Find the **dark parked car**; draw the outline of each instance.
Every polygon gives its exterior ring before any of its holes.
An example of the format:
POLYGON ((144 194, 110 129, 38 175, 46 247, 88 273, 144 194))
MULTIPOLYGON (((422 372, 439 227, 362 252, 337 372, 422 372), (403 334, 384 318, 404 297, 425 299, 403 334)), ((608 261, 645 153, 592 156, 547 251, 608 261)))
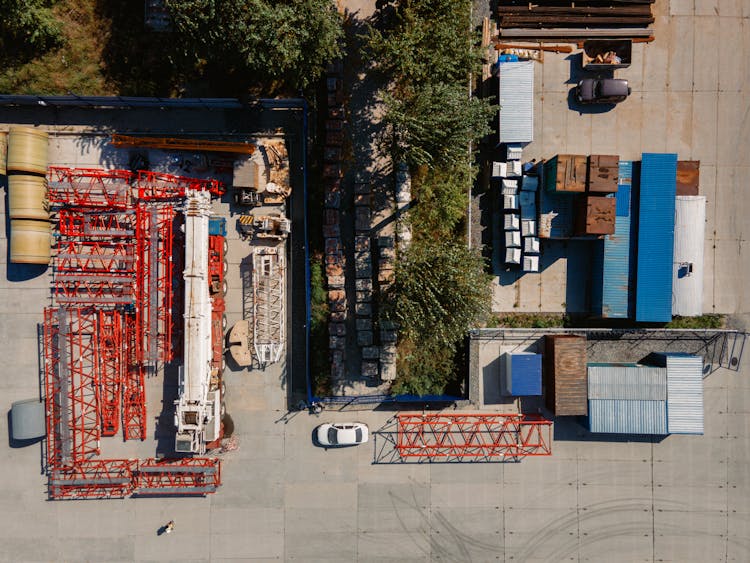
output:
POLYGON ((604 78, 585 78, 579 82, 576 91, 576 96, 578 101, 583 104, 606 103, 610 103, 614 104, 624 101, 631 92, 631 90, 626 79, 604 78))

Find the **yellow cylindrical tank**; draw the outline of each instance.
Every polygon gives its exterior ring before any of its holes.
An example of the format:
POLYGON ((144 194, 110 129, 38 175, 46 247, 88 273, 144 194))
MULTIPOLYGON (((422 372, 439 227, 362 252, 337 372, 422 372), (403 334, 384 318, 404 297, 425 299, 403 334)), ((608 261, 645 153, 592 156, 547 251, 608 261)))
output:
POLYGON ((5 132, 0 132, 0 175, 7 175, 7 140, 8 134, 5 132))
POLYGON ((48 162, 48 132, 29 127, 11 127, 8 138, 7 170, 40 174, 46 174, 48 162))
POLYGON ((49 217, 46 180, 43 176, 21 175, 16 174, 8 176, 9 208, 9 219, 31 219, 43 221, 48 221, 49 217))
POLYGON ((15 219, 10 221, 10 263, 41 264, 49 264, 51 251, 51 224, 47 221, 42 221, 23 219, 15 219))

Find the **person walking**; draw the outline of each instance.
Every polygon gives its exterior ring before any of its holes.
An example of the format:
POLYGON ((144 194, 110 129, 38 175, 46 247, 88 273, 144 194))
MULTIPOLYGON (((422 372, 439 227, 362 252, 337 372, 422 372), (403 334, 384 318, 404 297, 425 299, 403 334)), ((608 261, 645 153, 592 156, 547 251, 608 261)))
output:
POLYGON ((166 524, 165 529, 165 533, 169 534, 170 533, 173 531, 174 527, 174 522, 175 521, 171 520, 166 524))

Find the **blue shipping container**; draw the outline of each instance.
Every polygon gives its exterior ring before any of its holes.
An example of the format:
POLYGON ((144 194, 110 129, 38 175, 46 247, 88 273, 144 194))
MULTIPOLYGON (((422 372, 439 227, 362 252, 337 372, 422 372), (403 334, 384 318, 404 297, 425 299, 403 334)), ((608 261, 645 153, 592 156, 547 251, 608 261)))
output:
POLYGON ((505 354, 505 383, 502 387, 505 395, 514 396, 530 396, 542 394, 541 380, 542 374, 542 358, 541 354, 521 353, 523 354, 505 354))
POLYGON ((632 162, 622 160, 619 164, 618 189, 615 195, 616 199, 616 210, 615 233, 605 238, 603 242, 602 255, 601 303, 599 313, 602 318, 628 318, 630 313, 628 305, 631 288, 631 265, 630 260, 631 238, 631 196, 632 162))
POLYGON ((644 153, 642 157, 639 200, 635 319, 642 322, 669 322, 672 317, 672 280, 677 162, 677 154, 644 153))

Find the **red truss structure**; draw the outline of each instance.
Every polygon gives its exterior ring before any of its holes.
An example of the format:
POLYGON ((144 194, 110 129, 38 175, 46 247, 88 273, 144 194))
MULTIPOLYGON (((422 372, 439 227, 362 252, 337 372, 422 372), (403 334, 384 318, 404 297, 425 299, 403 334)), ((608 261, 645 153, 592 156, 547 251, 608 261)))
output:
POLYGON ((170 460, 162 460, 148 459, 139 465, 136 483, 137 495, 162 495, 167 494, 202 495, 215 492, 221 482, 220 460, 213 458, 182 458, 170 460))
POLYGON ((45 308, 44 336, 45 350, 45 381, 48 443, 47 460, 52 467, 67 467, 99 454, 100 429, 97 330, 97 314, 93 308, 61 308, 45 308))
POLYGON ((99 358, 100 402, 101 432, 103 436, 113 436, 119 431, 120 411, 120 400, 125 373, 125 350, 123 338, 124 327, 121 313, 117 310, 100 310, 98 338, 99 358))
POLYGON ((184 198, 187 190, 209 191, 216 196, 222 195, 225 190, 224 185, 217 180, 192 178, 150 171, 139 171, 137 180, 138 198, 142 201, 166 201, 184 198))
POLYGON ((144 382, 145 366, 138 358, 140 346, 139 347, 136 315, 129 315, 124 316, 125 324, 125 335, 127 340, 126 351, 126 365, 123 378, 122 405, 123 434, 124 440, 143 440, 146 436, 146 408, 144 382))
POLYGON ((78 463, 68 469, 53 469, 49 476, 49 497, 53 499, 80 499, 123 498, 133 493, 134 485, 134 474, 137 469, 138 460, 90 460, 78 463))
POLYGON ((64 205, 93 208, 127 208, 131 203, 131 185, 135 177, 131 172, 124 170, 114 170, 54 167, 50 167, 48 173, 49 185, 48 196, 51 204, 64 205))
POLYGON ((134 244, 129 240, 124 238, 112 240, 94 240, 90 241, 70 240, 60 237, 57 244, 57 251, 55 257, 55 270, 60 273, 71 272, 81 272, 98 274, 113 273, 133 275, 135 271, 135 261, 134 244))
POLYGON ((511 458, 518 459, 528 456, 551 456, 551 434, 552 422, 539 415, 509 414, 440 414, 397 414, 398 431, 397 449, 401 458, 437 458, 443 461, 490 461, 496 458, 511 458))
POLYGON ((67 237, 88 237, 98 239, 102 237, 107 239, 127 237, 135 237, 135 209, 116 212, 108 212, 99 210, 95 212, 76 209, 64 208, 59 211, 58 220, 59 235, 67 237))

